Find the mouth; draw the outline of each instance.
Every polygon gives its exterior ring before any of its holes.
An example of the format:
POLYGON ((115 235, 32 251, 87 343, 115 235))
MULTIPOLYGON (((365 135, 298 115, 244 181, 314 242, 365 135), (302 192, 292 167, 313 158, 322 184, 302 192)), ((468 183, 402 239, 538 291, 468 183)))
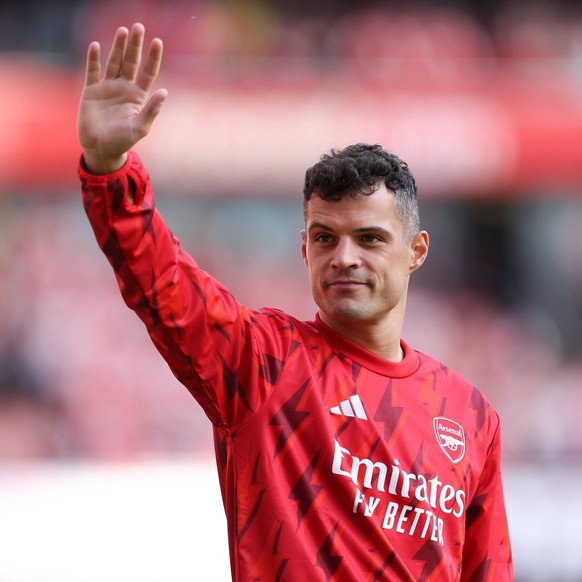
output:
POLYGON ((363 281, 359 280, 349 279, 339 279, 337 280, 326 281, 326 286, 329 288, 340 288, 345 289, 356 288, 361 286, 365 286, 367 283, 363 281))

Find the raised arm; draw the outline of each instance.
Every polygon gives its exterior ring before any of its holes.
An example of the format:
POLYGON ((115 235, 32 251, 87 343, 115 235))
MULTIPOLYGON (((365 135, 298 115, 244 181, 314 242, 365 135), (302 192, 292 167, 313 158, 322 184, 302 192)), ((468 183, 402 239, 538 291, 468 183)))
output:
POLYGON ((155 118, 159 113, 167 94, 166 89, 159 89, 150 94, 161 65, 163 46, 161 39, 152 39, 145 59, 142 64, 142 54, 145 32, 144 26, 136 22, 130 30, 121 26, 115 33, 103 76, 100 61, 100 44, 94 41, 88 47, 85 82, 79 106, 77 128, 86 166, 89 171, 96 174, 105 174, 117 170, 124 164, 129 150, 141 139, 148 134, 155 118))

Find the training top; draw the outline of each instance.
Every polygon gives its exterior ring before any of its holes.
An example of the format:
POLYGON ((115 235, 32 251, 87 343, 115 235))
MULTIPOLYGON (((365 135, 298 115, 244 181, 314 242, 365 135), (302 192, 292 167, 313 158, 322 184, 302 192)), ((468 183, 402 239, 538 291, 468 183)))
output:
POLYGON ((130 151, 126 165, 106 176, 91 175, 79 164, 84 206, 99 245, 110 261, 125 302, 142 319, 153 342, 173 372, 203 408, 214 428, 216 461, 227 521, 233 581, 240 582, 513 581, 513 569, 500 470, 500 419, 484 395, 460 375, 402 341, 404 359, 397 363, 382 359, 331 330, 318 318, 304 323, 277 309, 250 310, 241 305, 221 284, 199 268, 165 224, 155 205, 149 177, 136 154, 130 151), (133 204, 128 201, 128 189, 135 189, 133 204))

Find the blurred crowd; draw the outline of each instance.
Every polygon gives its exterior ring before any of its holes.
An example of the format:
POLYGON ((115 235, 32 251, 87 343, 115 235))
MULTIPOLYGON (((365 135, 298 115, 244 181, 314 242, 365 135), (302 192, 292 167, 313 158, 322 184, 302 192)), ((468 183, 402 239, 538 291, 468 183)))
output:
MULTIPOLYGON (((197 82, 251 81, 256 74, 267 73, 272 82, 306 83, 324 69, 347 68, 374 83, 392 66, 402 81, 437 77, 449 83, 487 72, 501 63, 518 63, 523 71, 557 66, 576 80, 582 70, 582 6, 575 2, 489 0, 404 2, 222 0, 126 0, 63 0, 51 2, 25 0, 0 3, 0 55, 31 53, 31 58, 81 64, 89 40, 97 39, 107 46, 113 27, 139 20, 165 41, 166 66, 178 72, 194 68, 205 73, 197 82)), ((54 200, 5 193, 0 200, 0 460, 63 458, 132 458, 162 454, 212 453, 211 432, 204 415, 158 357, 143 327, 122 303, 110 269, 97 249, 75 191, 70 197, 54 200)), ((430 259, 413 283, 405 335, 410 343, 463 373, 489 396, 504 418, 504 445, 507 461, 552 461, 582 459, 582 255, 578 225, 582 219, 582 199, 562 200, 550 191, 547 199, 510 204, 498 202, 434 201, 420 209, 433 241, 430 259)), ((315 313, 299 255, 300 205, 298 200, 242 198, 238 201, 164 199, 164 214, 189 251, 249 307, 276 306, 309 320, 315 313)))
POLYGON ((250 57, 255 67, 277 68, 283 58, 296 61, 297 66, 313 72, 330 66, 372 68, 378 59, 387 62, 394 57, 414 60, 416 74, 425 75, 431 71, 417 67, 441 59, 444 75, 460 68, 467 74, 466 62, 476 58, 488 61, 491 67, 496 60, 516 59, 521 60, 535 59, 538 68, 541 60, 569 59, 574 67, 579 66, 582 53, 582 6, 575 0, 415 0, 408 2, 393 0, 323 0, 316 2, 305 0, 106 0, 3 1, 0 5, 0 51, 33 52, 48 58, 78 61, 83 58, 89 40, 110 40, 113 27, 141 20, 152 34, 165 39, 166 66, 190 66, 198 59, 212 66, 223 65, 228 68, 250 57))

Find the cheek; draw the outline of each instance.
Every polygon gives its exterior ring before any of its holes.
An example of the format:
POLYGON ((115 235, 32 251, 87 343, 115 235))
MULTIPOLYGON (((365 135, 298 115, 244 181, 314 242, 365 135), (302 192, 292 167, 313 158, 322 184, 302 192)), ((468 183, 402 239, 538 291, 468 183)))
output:
POLYGON ((392 287, 406 280, 409 276, 408 267, 405 257, 398 256, 386 258, 382 261, 377 263, 374 269, 379 279, 382 280, 384 285, 392 287))
POLYGON ((315 284, 318 278, 318 274, 317 263, 312 260, 314 259, 310 258, 306 258, 305 261, 306 266, 308 270, 309 281, 310 280, 313 286, 314 283, 315 284))
POLYGON ((304 262, 307 268, 308 272, 308 276, 310 283, 312 289, 315 290, 321 285, 320 280, 321 280, 322 266, 321 261, 317 259, 317 257, 304 255, 304 262))
POLYGON ((311 249, 305 244, 302 250, 303 261, 310 273, 310 274, 318 270, 318 264, 322 261, 319 261, 317 255, 314 254, 312 249, 311 249))

